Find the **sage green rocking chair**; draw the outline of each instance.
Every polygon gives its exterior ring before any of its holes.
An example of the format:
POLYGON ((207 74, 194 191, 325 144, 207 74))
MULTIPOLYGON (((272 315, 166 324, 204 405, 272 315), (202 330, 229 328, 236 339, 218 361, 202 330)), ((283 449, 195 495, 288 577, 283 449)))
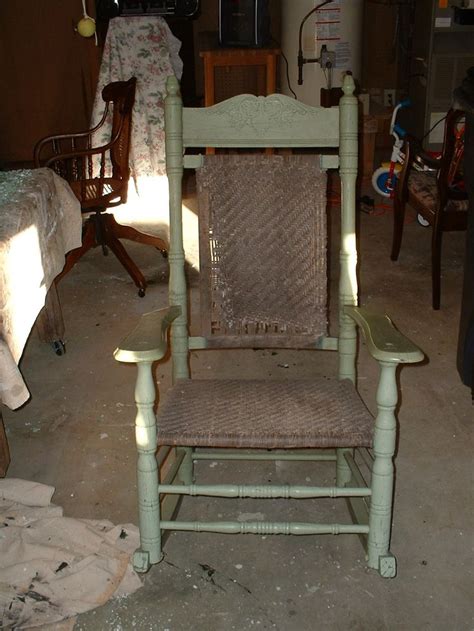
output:
POLYGON ((162 559, 162 534, 170 530, 237 534, 358 535, 366 546, 368 566, 388 578, 396 575, 396 561, 390 550, 397 396, 396 373, 398 364, 421 362, 423 353, 394 328, 389 318, 358 307, 355 202, 358 137, 358 109, 352 76, 345 76, 340 107, 326 108, 310 107, 280 94, 263 97, 241 95, 209 108, 183 108, 176 79, 169 78, 165 110, 166 154, 170 193, 169 308, 146 314, 115 352, 116 360, 138 364, 138 380, 136 385, 139 517, 141 544, 134 557, 135 568, 142 572, 162 559), (190 350, 223 348, 300 348, 338 352, 338 374, 332 379, 317 377, 299 380, 243 379, 190 379, 190 350), (271 498, 345 498, 350 509, 346 523, 263 522, 259 521, 179 521, 173 518, 178 499, 184 495, 258 499, 261 503, 271 498), (335 483, 330 486, 249 484, 194 484, 194 462, 208 459, 289 461, 326 462, 334 466, 335 483), (199 199, 201 336, 190 337, 188 323, 189 294, 186 287, 182 230, 182 169, 196 168, 199 199), (327 168, 339 168, 342 194, 338 338, 327 335, 326 224, 326 172, 327 168), (372 417, 356 391, 356 325, 363 331, 368 349, 380 366, 376 419, 372 417), (169 327, 173 382, 155 416, 155 385, 152 370, 153 363, 167 358, 169 327), (298 154, 251 154, 184 155, 185 148, 207 148, 304 148, 298 154), (357 449, 370 456, 371 474, 366 482, 358 466, 357 449), (166 458, 168 465, 161 481, 160 466, 166 458), (307 151, 316 148, 320 156, 307 151))

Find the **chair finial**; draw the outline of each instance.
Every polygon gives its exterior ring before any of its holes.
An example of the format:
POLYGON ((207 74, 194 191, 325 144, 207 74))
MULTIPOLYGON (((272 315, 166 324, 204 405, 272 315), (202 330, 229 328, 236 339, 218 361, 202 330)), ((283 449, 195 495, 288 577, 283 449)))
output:
POLYGON ((344 93, 344 95, 349 96, 350 96, 354 93, 355 87, 354 78, 353 80, 352 74, 348 72, 349 73, 346 73, 343 79, 342 89, 344 93))
POLYGON ((168 94, 174 96, 178 95, 180 87, 177 78, 173 75, 167 78, 166 86, 168 94))

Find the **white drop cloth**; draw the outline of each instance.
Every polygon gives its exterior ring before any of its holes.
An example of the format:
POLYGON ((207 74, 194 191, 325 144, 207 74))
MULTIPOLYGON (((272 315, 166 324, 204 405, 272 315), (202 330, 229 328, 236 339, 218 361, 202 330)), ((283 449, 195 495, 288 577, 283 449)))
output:
POLYGON ((24 629, 58 622, 102 605, 111 598, 133 593, 142 585, 131 565, 130 558, 139 543, 138 529, 132 524, 114 526, 111 522, 64 518, 62 508, 50 503, 55 488, 27 481, 9 478, 0 480, 0 629, 24 629))

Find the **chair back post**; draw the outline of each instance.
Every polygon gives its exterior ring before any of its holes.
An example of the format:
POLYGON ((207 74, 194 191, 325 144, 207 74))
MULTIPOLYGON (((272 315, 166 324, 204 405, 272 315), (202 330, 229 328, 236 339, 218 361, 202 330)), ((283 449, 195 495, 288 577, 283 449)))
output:
POLYGON ((172 76, 167 78, 167 95, 165 99, 165 124, 166 166, 169 184, 170 240, 170 245, 168 257, 169 265, 169 299, 170 305, 181 306, 181 315, 175 319, 171 328, 171 341, 173 372, 173 380, 189 378, 188 350, 187 293, 184 268, 185 258, 182 231, 182 204, 181 197, 183 170, 182 111, 183 107, 177 78, 172 76))
MULTIPOLYGON (((111 139, 112 145, 110 149, 110 158, 112 166, 112 173, 114 178, 128 181, 130 175, 129 160, 129 149, 131 141, 132 121, 132 115, 135 98, 136 86, 136 78, 134 77, 125 82, 117 82, 110 84, 103 89, 102 96, 106 104, 111 101, 113 104, 111 139)), ((125 204, 127 195, 127 188, 125 188, 121 201, 125 204)))
POLYGON ((454 155, 456 143, 456 125, 465 114, 462 110, 458 110, 450 109, 447 114, 446 119, 443 142, 442 153, 440 161, 440 167, 437 173, 437 180, 439 199, 439 210, 444 210, 449 198, 449 175, 454 155))
POLYGON ((355 87, 353 77, 348 74, 344 78, 342 88, 344 95, 341 99, 339 107, 340 143, 341 211, 341 239, 340 262, 339 301, 339 379, 349 379, 355 383, 355 363, 357 340, 355 323, 350 317, 344 314, 344 305, 358 305, 356 233, 355 210, 356 184, 358 160, 358 104, 354 92, 355 87))

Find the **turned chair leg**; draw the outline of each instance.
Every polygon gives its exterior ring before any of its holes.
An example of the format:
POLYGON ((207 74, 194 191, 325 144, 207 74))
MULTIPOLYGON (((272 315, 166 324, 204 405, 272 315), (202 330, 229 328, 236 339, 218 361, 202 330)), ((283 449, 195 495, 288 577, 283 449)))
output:
POLYGON ((393 457, 396 443, 396 421, 394 412, 398 397, 396 382, 396 364, 389 362, 380 362, 381 374, 377 394, 377 402, 378 412, 375 424, 373 452, 374 456, 371 485, 372 493, 370 504, 369 531, 367 546, 369 567, 377 569, 383 578, 393 578, 396 574, 396 560, 389 550, 391 530, 394 477, 393 457))
POLYGON ((190 485, 194 483, 194 477, 193 454, 193 449, 187 447, 183 449, 185 453, 180 469, 180 478, 185 485, 190 485))
POLYGON ((142 298, 145 294, 147 284, 143 275, 137 266, 130 257, 125 249, 117 237, 107 230, 106 235, 106 243, 129 274, 132 279, 139 290, 139 294, 142 298))
POLYGON ((400 200, 395 196, 394 203, 394 212, 393 216, 394 220, 393 235, 392 247, 391 256, 391 260, 395 261, 399 259, 398 258, 401 246, 403 231, 405 215, 405 202, 400 200))
POLYGON ((131 227, 118 224, 112 214, 106 213, 96 213, 95 215, 91 215, 85 223, 83 231, 82 245, 67 254, 65 266, 63 270, 56 280, 57 282, 68 273, 81 257, 89 250, 101 244, 104 254, 107 254, 107 248, 111 249, 114 254, 126 270, 138 288, 140 296, 144 296, 147 285, 146 280, 119 240, 121 238, 156 247, 166 258, 168 247, 167 243, 159 237, 144 234, 131 227))
POLYGON ((65 265, 61 273, 56 277, 55 282, 59 282, 74 266, 82 256, 97 245, 96 236, 96 231, 94 223, 92 220, 88 219, 85 223, 82 235, 82 244, 81 246, 70 251, 66 256, 66 260, 65 265))
POLYGON ((114 216, 110 214, 103 218, 106 219, 109 229, 114 233, 117 238, 129 240, 142 244, 149 245, 156 248, 164 255, 166 254, 169 248, 168 244, 164 240, 159 237, 140 232, 133 227, 120 224, 115 220, 114 216))
POLYGON ((160 562, 162 558, 160 516, 159 473, 156 455, 157 442, 156 437, 156 420, 153 408, 155 399, 155 386, 152 371, 152 362, 138 362, 138 375, 135 392, 135 397, 137 408, 137 414, 135 424, 137 452, 138 452, 137 471, 138 506, 139 516, 140 548, 134 552, 133 561, 134 568, 138 572, 146 572, 152 564, 160 562))
POLYGON ((336 450, 336 485, 339 487, 343 487, 349 484, 352 478, 352 474, 349 465, 348 465, 344 454, 347 453, 353 455, 354 451, 353 449, 346 449, 340 448, 336 450))
POLYGON ((441 274, 441 253, 442 231, 439 222, 435 219, 433 226, 431 253, 432 275, 432 306, 434 310, 440 310, 440 296, 441 274))

